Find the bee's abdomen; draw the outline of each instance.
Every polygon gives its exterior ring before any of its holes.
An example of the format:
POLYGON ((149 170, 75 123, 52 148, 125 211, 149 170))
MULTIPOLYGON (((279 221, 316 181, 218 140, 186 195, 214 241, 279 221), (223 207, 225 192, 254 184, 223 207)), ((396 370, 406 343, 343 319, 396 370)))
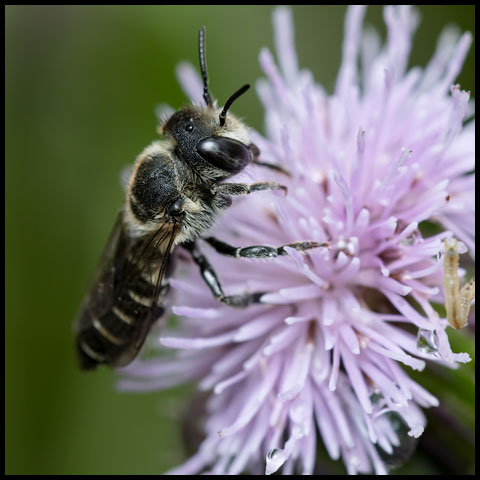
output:
MULTIPOLYGON (((162 315, 164 311, 163 307, 159 305, 152 306, 155 288, 146 281, 138 281, 134 286, 126 287, 121 295, 116 296, 110 310, 102 315, 97 316, 89 312, 88 327, 78 334, 77 341, 77 349, 81 369, 93 369, 99 364, 105 363, 114 366, 130 363, 124 359, 130 357, 129 352, 135 353, 142 344, 151 323, 162 315)), ((159 298, 162 302, 168 290, 168 283, 161 286, 159 298)), ((132 353, 132 359, 136 356, 132 353)))

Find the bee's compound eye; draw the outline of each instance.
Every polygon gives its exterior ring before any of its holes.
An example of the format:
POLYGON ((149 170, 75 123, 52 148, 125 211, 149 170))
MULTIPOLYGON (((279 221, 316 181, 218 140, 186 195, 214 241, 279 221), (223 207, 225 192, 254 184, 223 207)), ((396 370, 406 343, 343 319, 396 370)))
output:
POLYGON ((183 200, 181 199, 177 199, 174 203, 169 206, 166 212, 166 215, 170 217, 175 216, 177 216, 183 213, 183 200))
POLYGON ((201 139, 197 145, 197 150, 200 155, 211 164, 222 169, 233 173, 237 173, 244 169, 251 160, 251 153, 247 146, 236 140, 230 138, 215 136, 201 139))

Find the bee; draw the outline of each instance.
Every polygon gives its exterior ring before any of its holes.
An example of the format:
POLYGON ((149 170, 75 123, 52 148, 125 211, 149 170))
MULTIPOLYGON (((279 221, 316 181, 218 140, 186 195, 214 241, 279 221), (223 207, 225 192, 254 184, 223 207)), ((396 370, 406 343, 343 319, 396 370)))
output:
MULTIPOLYGON (((169 288, 168 278, 173 268, 172 253, 178 246, 187 250, 199 267, 202 276, 216 299, 233 307, 242 307, 259 302, 264 292, 226 296, 215 272, 208 260, 197 247, 197 239, 205 240, 219 253, 239 258, 272 258, 287 253, 284 247, 254 246, 241 248, 232 246, 206 234, 219 213, 231 206, 232 196, 267 190, 287 190, 283 185, 270 181, 251 184, 225 182, 252 162, 286 174, 282 167, 259 160, 260 150, 251 142, 247 126, 228 111, 234 101, 248 90, 249 85, 245 85, 233 93, 221 109, 210 96, 205 55, 205 26, 199 32, 199 54, 205 106, 191 104, 177 111, 159 127, 164 139, 151 143, 137 158, 128 183, 124 205, 118 216, 106 246, 92 287, 85 297, 74 324, 78 360, 81 369, 92 370, 102 363, 114 367, 127 365, 136 357, 151 327, 164 313, 164 304, 169 288)), ((300 251, 319 246, 316 242, 298 242, 287 245, 300 251)))

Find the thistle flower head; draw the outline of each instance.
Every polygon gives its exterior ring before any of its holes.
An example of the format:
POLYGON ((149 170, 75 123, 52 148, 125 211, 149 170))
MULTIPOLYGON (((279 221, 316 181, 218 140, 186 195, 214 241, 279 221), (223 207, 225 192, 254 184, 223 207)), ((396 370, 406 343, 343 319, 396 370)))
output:
MULTIPOLYGON (((453 84, 471 43, 471 36, 445 31, 427 67, 407 69, 412 37, 418 22, 415 12, 407 7, 386 7, 387 39, 382 47, 375 32, 363 29, 364 7, 355 6, 347 10, 342 62, 333 94, 329 94, 316 83, 309 71, 298 69, 293 39, 293 26, 289 11, 281 7, 273 13, 278 67, 268 49, 261 52, 259 61, 267 77, 256 85, 265 109, 266 136, 252 132, 253 141, 261 149, 263 161, 280 164, 292 174, 274 179, 288 186, 288 196, 264 192, 237 200, 211 232, 234 246, 265 245, 277 246, 309 240, 329 245, 301 253, 286 246, 287 255, 263 261, 222 257, 206 244, 199 244, 219 275, 227 295, 267 290, 260 303, 238 310, 215 301, 193 262, 183 261, 171 283, 177 294, 172 310, 180 319, 171 332, 161 332, 160 345, 175 351, 174 357, 140 360, 124 370, 132 377, 121 382, 123 388, 141 390, 163 388, 195 379, 199 389, 208 392, 204 439, 195 455, 172 473, 191 474, 208 471, 219 474, 294 472, 310 474, 314 471, 317 445, 323 443, 332 459, 342 459, 349 473, 387 473, 383 455, 393 454, 401 443, 420 436, 426 424, 422 408, 439 405, 437 399, 409 377, 408 368, 422 370, 427 360, 451 366, 470 360, 467 354, 452 353, 445 330, 448 325, 432 306, 443 301, 442 272, 443 239, 453 234, 474 253, 474 121, 465 122, 470 114, 469 94, 453 84), (443 226, 442 233, 430 236, 423 234, 420 225, 428 221, 443 226), (397 425, 406 428, 404 438, 397 425)), ((201 80, 184 64, 179 70, 182 85, 194 101, 202 102, 201 80)), ((271 179, 272 172, 253 165, 243 176, 249 181, 271 179)))

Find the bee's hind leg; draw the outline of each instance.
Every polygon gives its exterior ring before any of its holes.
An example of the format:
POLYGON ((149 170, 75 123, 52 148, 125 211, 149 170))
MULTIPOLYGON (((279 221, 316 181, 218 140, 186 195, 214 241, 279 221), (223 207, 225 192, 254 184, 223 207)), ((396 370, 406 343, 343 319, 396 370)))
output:
POLYGON ((224 303, 233 307, 246 307, 251 304, 260 302, 261 297, 268 292, 258 292, 236 295, 226 296, 224 293, 219 280, 215 271, 208 260, 205 255, 202 254, 194 242, 190 242, 181 245, 191 253, 193 259, 200 269, 201 275, 215 298, 224 303))
MULTIPOLYGON (((200 251, 194 242, 190 242, 181 245, 191 253, 193 259, 199 267, 202 276, 215 298, 228 305, 235 307, 245 307, 254 303, 261 303, 261 297, 269 292, 256 292, 237 295, 225 296, 219 280, 215 271, 206 257, 200 251)), ((299 251, 304 251, 321 247, 328 247, 329 243, 320 243, 312 241, 296 242, 279 247, 263 246, 234 247, 213 237, 209 237, 204 240, 210 244, 218 253, 235 258, 253 258, 260 259, 273 258, 288 254, 284 247, 289 247, 299 251)))

